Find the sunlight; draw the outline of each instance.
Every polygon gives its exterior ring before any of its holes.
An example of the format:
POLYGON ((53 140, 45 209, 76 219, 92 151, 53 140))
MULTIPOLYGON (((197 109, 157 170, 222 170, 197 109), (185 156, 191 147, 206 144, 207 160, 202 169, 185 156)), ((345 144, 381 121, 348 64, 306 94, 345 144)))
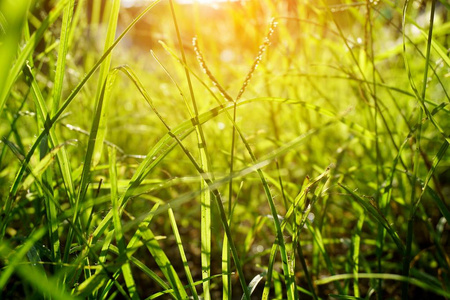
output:
MULTIPOLYGON (((196 3, 206 5, 216 5, 222 3, 244 1, 242 0, 174 0, 180 4, 192 4, 196 3)), ((125 0, 121 2, 121 5, 125 7, 140 6, 144 6, 151 2, 150 0, 125 0)))
POLYGON ((216 4, 226 2, 236 2, 240 0, 177 0, 178 3, 183 4, 192 4, 196 3, 203 4, 216 4))

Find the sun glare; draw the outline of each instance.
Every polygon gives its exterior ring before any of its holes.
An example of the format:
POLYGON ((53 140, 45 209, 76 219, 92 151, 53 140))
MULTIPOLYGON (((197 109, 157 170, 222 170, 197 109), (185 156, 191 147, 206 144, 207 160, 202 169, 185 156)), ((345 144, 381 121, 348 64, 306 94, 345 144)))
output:
MULTIPOLYGON (((216 5, 222 3, 244 1, 242 0, 174 0, 180 4, 193 4, 195 3, 207 5, 216 5)), ((122 2, 122 6, 128 7, 145 5, 152 1, 148 0, 125 0, 123 1, 122 2)))
POLYGON ((192 4, 196 3, 203 4, 216 4, 226 2, 236 2, 239 0, 176 0, 181 4, 192 4))

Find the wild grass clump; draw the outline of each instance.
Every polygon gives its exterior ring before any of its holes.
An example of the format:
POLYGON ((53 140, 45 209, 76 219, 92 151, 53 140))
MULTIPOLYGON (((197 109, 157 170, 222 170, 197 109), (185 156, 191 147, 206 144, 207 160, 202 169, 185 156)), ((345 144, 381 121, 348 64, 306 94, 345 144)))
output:
POLYGON ((423 1, 232 1, 206 4, 159 0, 127 8, 121 1, 0 1, 0 129, 1 133, 0 172, 0 290, 2 299, 84 299, 289 299, 310 298, 365 299, 450 297, 449 218, 448 200, 450 196, 449 115, 449 5, 443 0, 423 1))

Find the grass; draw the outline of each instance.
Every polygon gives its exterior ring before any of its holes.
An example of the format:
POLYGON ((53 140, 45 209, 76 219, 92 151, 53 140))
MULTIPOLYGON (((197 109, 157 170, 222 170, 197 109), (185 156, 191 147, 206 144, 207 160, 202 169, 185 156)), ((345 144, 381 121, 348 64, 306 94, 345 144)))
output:
POLYGON ((450 8, 446 1, 277 1, 267 0, 185 5, 171 0, 148 2, 146 6, 127 8, 119 1, 15 1, 0 2, 0 129, 2 137, 0 159, 0 298, 109 299, 310 299, 450 298, 449 218, 450 170, 449 76, 450 8))

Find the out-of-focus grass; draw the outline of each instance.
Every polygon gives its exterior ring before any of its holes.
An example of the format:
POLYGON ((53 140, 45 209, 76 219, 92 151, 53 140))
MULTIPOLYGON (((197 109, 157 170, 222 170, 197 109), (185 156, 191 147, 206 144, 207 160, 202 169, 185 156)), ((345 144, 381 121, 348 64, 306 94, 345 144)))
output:
POLYGON ((218 299, 328 297, 341 299, 450 297, 450 264, 448 240, 450 183, 449 128, 449 5, 444 1, 389 1, 365 2, 343 1, 245 1, 182 5, 174 1, 155 1, 144 7, 123 8, 117 1, 3 1, 0 5, 0 129, 2 137, 0 160, 0 257, 2 298, 133 298, 218 299))

